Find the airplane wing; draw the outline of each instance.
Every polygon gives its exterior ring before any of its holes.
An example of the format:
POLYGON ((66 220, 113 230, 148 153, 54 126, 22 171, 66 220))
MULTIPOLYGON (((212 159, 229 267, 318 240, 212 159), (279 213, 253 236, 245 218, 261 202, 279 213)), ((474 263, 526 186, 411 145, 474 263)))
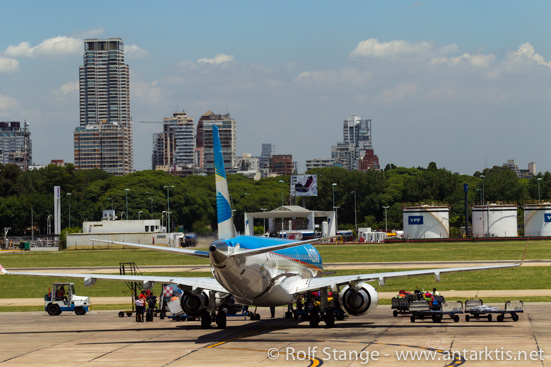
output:
POLYGON ((514 267, 521 266, 518 262, 517 264, 512 264, 489 266, 472 267, 450 268, 431 269, 390 272, 376 273, 371 273, 355 275, 315 278, 304 279, 298 286, 295 293, 302 293, 319 290, 319 289, 327 287, 335 287, 341 285, 352 283, 371 281, 377 280, 381 286, 384 286, 386 279, 408 277, 412 276, 435 275, 436 281, 440 281, 440 275, 443 273, 448 273, 495 269, 514 267))
POLYGON ((175 248, 162 246, 148 245, 132 243, 113 241, 100 240, 95 239, 90 240, 94 242, 99 242, 113 244, 121 245, 138 248, 169 252, 204 258, 209 258, 209 254, 208 251, 191 250, 187 249, 175 248))
POLYGON ((217 280, 213 278, 197 277, 181 277, 161 276, 139 275, 94 274, 62 273, 25 272, 13 272, 5 270, 0 263, 0 271, 6 275, 31 276, 53 277, 64 278, 79 278, 84 280, 85 285, 90 286, 94 284, 97 279, 121 281, 140 282, 152 284, 153 283, 166 283, 177 284, 185 288, 185 287, 194 289, 197 288, 216 291, 218 292, 229 293, 226 289, 219 284, 217 280))

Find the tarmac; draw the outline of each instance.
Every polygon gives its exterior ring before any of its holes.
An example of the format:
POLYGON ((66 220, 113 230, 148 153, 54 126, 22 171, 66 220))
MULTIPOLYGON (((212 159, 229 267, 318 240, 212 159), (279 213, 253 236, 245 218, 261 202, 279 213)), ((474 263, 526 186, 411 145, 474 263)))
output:
MULTIPOLYGON (((498 297, 503 298, 510 298, 511 300, 522 299, 524 297, 546 297, 551 296, 551 289, 528 289, 524 290, 464 290, 462 291, 448 290, 441 292, 448 298, 464 298, 466 299, 473 298, 498 297)), ((44 298, 4 298, 0 300, 0 307, 4 306, 40 306, 44 305, 44 298)), ((125 297, 91 297, 91 305, 125 304, 126 303, 130 304, 131 301, 129 296, 125 297)), ((396 296, 397 292, 378 292, 379 299, 390 299, 396 296)))
POLYGON ((549 303, 527 303, 517 323, 508 318, 503 322, 481 320, 465 321, 463 314, 458 324, 446 317, 439 324, 428 320, 418 320, 412 323, 408 317, 393 317, 389 306, 380 306, 370 314, 338 321, 334 328, 310 328, 308 323, 283 318, 284 308, 277 308, 276 319, 268 319, 268 309, 258 309, 263 318, 258 321, 245 320, 243 316, 228 318, 228 327, 224 329, 201 329, 199 321, 176 322, 170 319, 156 319, 152 322, 138 323, 131 317, 118 318, 117 311, 93 311, 83 316, 65 312, 58 316, 49 316, 44 312, 0 313, 0 366, 7 366, 160 366, 322 366, 402 366, 415 363, 430 366, 551 366, 551 321, 549 303))

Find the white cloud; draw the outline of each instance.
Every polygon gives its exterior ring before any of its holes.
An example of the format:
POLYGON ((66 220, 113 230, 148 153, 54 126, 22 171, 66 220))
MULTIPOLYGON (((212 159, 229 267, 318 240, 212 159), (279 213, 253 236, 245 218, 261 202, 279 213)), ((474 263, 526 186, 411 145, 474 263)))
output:
POLYGON ((524 43, 514 52, 510 53, 508 57, 510 61, 514 62, 523 63, 534 64, 544 66, 551 68, 551 62, 546 62, 540 54, 536 53, 534 47, 529 43, 524 43))
POLYGON ((31 46, 29 42, 22 42, 15 46, 11 45, 6 49, 5 54, 6 56, 17 57, 32 57, 48 55, 62 55, 77 54, 83 52, 83 44, 82 40, 73 37, 60 36, 48 39, 35 46, 31 46))
POLYGON ((17 100, 9 96, 5 96, 1 94, 0 95, 0 111, 5 110, 9 110, 17 106, 17 100))
POLYGON ((126 57, 133 58, 140 58, 148 56, 148 52, 142 49, 138 46, 134 44, 130 45, 125 45, 124 48, 124 52, 126 57))
POLYGON ((393 40, 389 42, 380 42, 376 39, 372 38, 361 42, 358 45, 349 55, 353 57, 361 57, 385 59, 394 59, 417 55, 431 55, 433 52, 433 44, 425 41, 418 43, 412 43, 402 40, 393 40))
POLYGON ((349 85, 347 86, 365 84, 371 76, 370 71, 363 71, 353 68, 345 68, 339 71, 322 71, 302 72, 294 79, 295 83, 305 86, 308 85, 334 85, 338 84, 349 85))
POLYGON ((58 89, 53 91, 55 92, 53 93, 67 95, 78 92, 79 90, 79 82, 76 80, 67 83, 63 85, 58 89))
POLYGON ((15 72, 19 71, 19 64, 17 60, 16 59, 8 58, 4 58, 0 57, 0 73, 4 72, 8 73, 9 72, 15 72))
POLYGON ((419 87, 416 83, 410 82, 408 83, 402 83, 395 86, 395 87, 384 90, 377 98, 381 103, 390 104, 397 101, 405 99, 417 94, 419 87))
POLYGON ((139 81, 132 81, 132 97, 142 105, 151 105, 156 106, 160 103, 164 101, 164 92, 157 81, 154 81, 150 83, 139 81))
POLYGON ((456 57, 436 57, 432 59, 430 63, 434 65, 441 64, 445 64, 451 66, 472 66, 476 67, 487 68, 491 66, 495 61, 495 56, 491 54, 485 55, 480 54, 472 55, 468 53, 464 53, 463 55, 456 57))
POLYGON ((234 62, 234 57, 233 55, 219 54, 212 58, 204 58, 197 60, 198 63, 219 64, 230 62, 234 62))

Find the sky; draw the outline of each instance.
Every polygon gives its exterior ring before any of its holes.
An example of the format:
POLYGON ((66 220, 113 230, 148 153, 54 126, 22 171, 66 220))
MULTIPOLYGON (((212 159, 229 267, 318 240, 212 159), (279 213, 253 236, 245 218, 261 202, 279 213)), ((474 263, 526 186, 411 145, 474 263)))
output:
POLYGON ((541 0, 523 1, 321 1, 108 1, 0 1, 0 121, 27 121, 30 125, 34 164, 48 164, 53 158, 73 162, 73 130, 79 125, 78 70, 83 61, 84 38, 122 38, 125 44, 125 61, 130 67, 131 112, 134 132, 134 169, 151 169, 152 134, 162 130, 162 124, 144 124, 139 121, 159 121, 182 109, 197 122, 204 112, 229 113, 237 122, 237 152, 260 155, 262 142, 276 145, 276 154, 292 154, 302 173, 307 159, 331 157, 331 146, 343 140, 342 122, 353 114, 372 121, 373 147, 383 168, 388 163, 406 167, 425 167, 432 162, 453 172, 469 174, 515 159, 522 170, 535 161, 538 171, 551 171, 549 140, 551 133, 551 26, 551 2, 541 0))

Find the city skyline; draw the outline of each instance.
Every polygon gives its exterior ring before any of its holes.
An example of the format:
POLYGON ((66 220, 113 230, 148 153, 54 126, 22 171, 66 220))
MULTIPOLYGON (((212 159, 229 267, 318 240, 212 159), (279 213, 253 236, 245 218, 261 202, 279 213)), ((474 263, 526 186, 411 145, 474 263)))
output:
POLYGON ((46 164, 54 158, 74 163, 72 133, 79 120, 78 69, 81 64, 84 38, 121 38, 125 45, 125 61, 130 67, 130 89, 134 139, 134 169, 141 170, 151 168, 152 137, 159 127, 138 121, 157 121, 182 109, 196 121, 208 110, 231 114, 238 122, 237 154, 260 155, 261 143, 274 144, 280 154, 292 154, 302 173, 306 159, 328 159, 342 132, 342 121, 352 114, 372 120, 373 146, 383 168, 388 162, 404 167, 425 166, 431 161, 454 172, 470 174, 514 158, 522 168, 535 161, 539 171, 551 171, 551 158, 545 148, 550 131, 551 61, 550 31, 545 16, 551 5, 544 1, 439 2, 346 2, 258 3, 250 1, 197 3, 99 2, 97 7, 87 8, 87 16, 82 18, 82 4, 63 1, 48 3, 27 1, 3 4, 0 27, 4 36, 0 42, 0 121, 27 121, 33 133, 34 163, 46 164), (109 12, 101 11, 109 3, 109 12))

